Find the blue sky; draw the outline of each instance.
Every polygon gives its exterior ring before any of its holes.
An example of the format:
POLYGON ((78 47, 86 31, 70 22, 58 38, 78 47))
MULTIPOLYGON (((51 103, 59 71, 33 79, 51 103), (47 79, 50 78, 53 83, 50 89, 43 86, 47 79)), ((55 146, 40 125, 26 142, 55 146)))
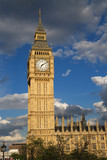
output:
POLYGON ((36 27, 38 23, 38 9, 41 8, 42 12, 42 22, 45 29, 46 29, 48 41, 49 45, 52 41, 53 53, 55 57, 54 63, 55 65, 54 93, 55 97, 55 111, 60 119, 63 113, 66 119, 72 114, 74 118, 79 117, 84 113, 91 124, 95 124, 97 118, 100 124, 102 125, 107 118, 107 0, 96 0, 92 1, 86 0, 81 1, 75 0, 68 1, 66 4, 64 0, 55 1, 57 0, 46 0, 45 3, 41 0, 39 2, 34 0, 21 2, 21 0, 11 1, 6 0, 5 2, 2 0, 0 8, 0 54, 0 125, 0 141, 6 140, 9 144, 18 141, 25 141, 27 132, 27 67, 27 62, 36 27))

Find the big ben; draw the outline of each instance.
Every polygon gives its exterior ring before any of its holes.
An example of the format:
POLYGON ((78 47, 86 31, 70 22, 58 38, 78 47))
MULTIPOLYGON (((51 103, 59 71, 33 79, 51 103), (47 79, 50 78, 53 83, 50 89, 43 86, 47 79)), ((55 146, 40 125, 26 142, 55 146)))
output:
POLYGON ((39 21, 34 37, 34 43, 30 51, 28 60, 27 65, 27 69, 28 93, 28 138, 32 136, 32 135, 36 137, 37 138, 41 138, 46 142, 47 142, 53 139, 55 125, 54 127, 54 57, 52 53, 52 48, 48 45, 46 37, 46 32, 43 27, 41 20, 41 10, 39 10, 39 21))

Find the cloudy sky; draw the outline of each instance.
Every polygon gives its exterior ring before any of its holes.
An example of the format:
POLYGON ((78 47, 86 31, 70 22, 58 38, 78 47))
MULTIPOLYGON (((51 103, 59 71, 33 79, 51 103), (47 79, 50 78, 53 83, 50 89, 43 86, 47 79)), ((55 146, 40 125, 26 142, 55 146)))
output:
POLYGON ((74 119, 77 117, 80 119, 81 114, 85 114, 87 120, 90 120, 91 124, 95 124, 96 118, 102 125, 106 119, 107 121, 107 0, 44 0, 22 0, 1 0, 0 3, 0 144, 4 139, 8 143, 18 142, 26 140, 27 128, 27 61, 33 40, 35 30, 38 23, 38 11, 40 7, 42 11, 42 23, 47 32, 47 37, 49 44, 52 43, 54 56, 55 56, 55 77, 54 82, 55 104, 55 112, 60 119, 62 114, 67 118, 73 115, 74 119))

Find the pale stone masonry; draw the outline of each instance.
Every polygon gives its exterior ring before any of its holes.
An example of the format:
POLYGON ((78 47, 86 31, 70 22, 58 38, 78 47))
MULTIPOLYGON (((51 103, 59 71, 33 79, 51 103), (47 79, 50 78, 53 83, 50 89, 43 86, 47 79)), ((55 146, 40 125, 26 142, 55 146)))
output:
POLYGON ((43 27, 42 25, 41 18, 41 12, 39 9, 39 23, 35 32, 34 39, 34 43, 30 51, 28 60, 27 65, 27 69, 28 91, 28 128, 27 143, 29 143, 29 138, 33 136, 35 136, 35 138, 42 138, 45 142, 47 145, 49 141, 51 141, 55 144, 57 144, 58 140, 58 135, 63 136, 66 141, 65 149, 66 153, 71 151, 78 146, 76 145, 86 141, 83 142, 83 138, 90 143, 89 144, 86 149, 97 154, 98 155, 107 156, 107 123, 105 122, 104 126, 99 126, 98 122, 97 121, 96 126, 90 126, 89 121, 87 125, 86 122, 84 115, 81 117, 81 121, 73 122, 73 118, 71 115, 71 120, 67 119, 67 126, 65 126, 65 121, 63 116, 62 119, 62 125, 59 125, 57 116, 55 121, 54 108, 54 57, 52 52, 52 48, 48 45, 46 37, 46 32, 43 27))
POLYGON ((78 122, 73 122, 73 118, 71 115, 71 121, 67 120, 67 126, 65 126, 64 117, 62 117, 62 123, 60 126, 58 122, 58 117, 56 117, 55 126, 55 133, 56 139, 55 137, 55 142, 57 145, 57 135, 63 136, 66 141, 65 151, 69 153, 71 151, 76 148, 77 148, 77 145, 82 145, 86 142, 88 143, 86 147, 87 147, 87 150, 98 155, 99 156, 107 156, 107 125, 106 121, 104 126, 99 125, 97 121, 95 126, 90 126, 90 125, 89 121, 87 125, 84 114, 82 117, 81 115, 81 121, 78 121, 78 118, 77 121, 78 122))

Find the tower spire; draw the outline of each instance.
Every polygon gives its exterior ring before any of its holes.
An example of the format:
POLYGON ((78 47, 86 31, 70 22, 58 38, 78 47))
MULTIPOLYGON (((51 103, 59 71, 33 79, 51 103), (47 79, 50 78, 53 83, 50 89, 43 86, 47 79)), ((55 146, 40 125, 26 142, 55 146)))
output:
POLYGON ((41 9, 39 9, 39 25, 41 22, 41 9))
POLYGON ((41 9, 39 9, 39 22, 37 27, 36 32, 40 32, 45 33, 45 31, 42 24, 41 15, 41 9))
POLYGON ((39 14, 38 18, 39 22, 38 20, 38 25, 35 32, 34 37, 34 44, 32 45, 32 49, 40 50, 44 49, 43 50, 45 49, 48 50, 52 50, 52 47, 51 49, 47 42, 46 36, 46 32, 44 28, 43 27, 41 17, 41 9, 39 9, 39 14))

